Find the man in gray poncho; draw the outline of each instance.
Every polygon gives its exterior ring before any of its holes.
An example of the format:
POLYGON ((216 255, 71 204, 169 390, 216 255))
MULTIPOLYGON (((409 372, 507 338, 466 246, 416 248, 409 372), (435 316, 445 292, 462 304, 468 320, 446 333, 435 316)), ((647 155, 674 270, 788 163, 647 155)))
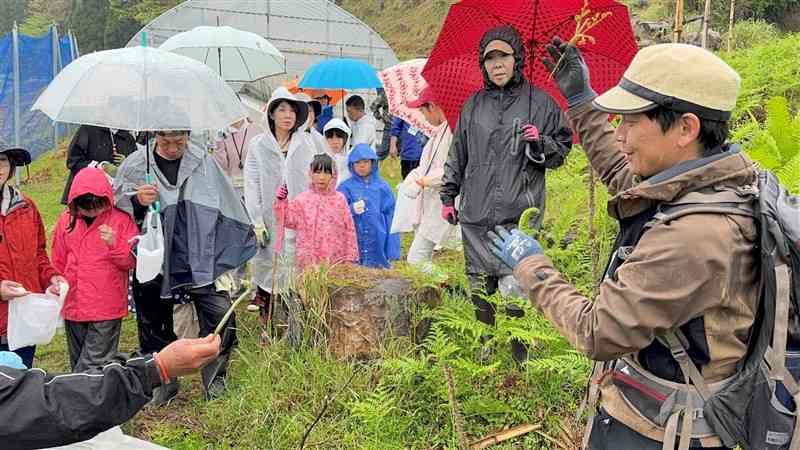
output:
MULTIPOLYGON (((488 30, 481 40, 478 57, 484 80, 484 87, 469 97, 463 106, 445 167, 441 192, 442 217, 452 224, 461 223, 466 269, 478 320, 490 325, 495 323, 495 308, 481 296, 481 291, 489 296, 497 290, 501 279, 511 275, 511 270, 496 259, 485 243, 484 235, 498 225, 513 229, 524 209, 538 207, 542 213, 537 218, 536 226, 540 225, 545 203, 545 169, 554 169, 562 165, 571 147, 572 134, 557 103, 545 92, 532 86, 524 77, 525 54, 523 44, 517 31, 508 25, 488 30), (460 205, 455 205, 455 199, 460 193, 460 205)), ((512 345, 515 360, 526 359, 526 348, 515 341, 512 345)), ((509 315, 518 316, 523 312, 515 307, 509 307, 509 315)))
MULTIPOLYGON (((161 272, 154 280, 140 285, 135 279, 133 288, 137 311, 140 344, 142 353, 157 352, 176 339, 172 324, 173 302, 182 300, 194 303, 199 317, 201 337, 210 334, 221 320, 231 303, 228 292, 216 290, 214 281, 225 273, 241 266, 255 254, 256 244, 253 228, 239 197, 221 169, 211 156, 189 141, 189 131, 156 132, 156 145, 148 156, 145 150, 140 150, 129 156, 120 167, 114 185, 116 206, 128 212, 140 223, 150 207, 158 200, 164 230, 165 254, 161 272), (149 165, 153 182, 147 183, 146 176, 149 165)), ((202 370, 203 385, 207 400, 215 398, 224 391, 224 378, 229 356, 236 339, 233 315, 223 332, 220 356, 202 370)), ((156 403, 166 402, 177 393, 177 384, 164 386, 165 393, 156 396, 156 403)))

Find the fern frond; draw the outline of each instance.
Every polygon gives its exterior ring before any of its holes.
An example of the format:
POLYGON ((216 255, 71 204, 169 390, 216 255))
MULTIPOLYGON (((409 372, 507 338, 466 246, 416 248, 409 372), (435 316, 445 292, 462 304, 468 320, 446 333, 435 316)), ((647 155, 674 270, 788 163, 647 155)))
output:
POLYGON ((793 194, 800 194, 800 153, 799 153, 775 172, 776 174, 783 185, 793 194))
POLYGON ((771 98, 768 102, 766 107, 767 113, 766 128, 769 134, 775 141, 781 162, 785 163, 791 160, 798 152, 798 142, 793 139, 792 124, 792 119, 787 99, 779 96, 771 98))

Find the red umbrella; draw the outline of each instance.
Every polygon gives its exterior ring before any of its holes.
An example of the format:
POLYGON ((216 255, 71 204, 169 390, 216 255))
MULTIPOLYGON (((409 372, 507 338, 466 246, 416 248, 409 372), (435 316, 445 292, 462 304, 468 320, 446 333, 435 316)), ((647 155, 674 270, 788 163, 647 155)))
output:
POLYGON ((616 85, 638 50, 626 6, 612 0, 463 0, 451 7, 433 50, 423 72, 423 76, 433 88, 451 126, 454 130, 463 104, 469 96, 483 86, 482 72, 478 62, 478 49, 481 38, 488 30, 501 25, 511 25, 520 33, 526 49, 525 77, 534 85, 548 92, 566 110, 566 102, 540 59, 546 53, 545 46, 557 35, 568 41, 576 32, 576 17, 586 5, 594 13, 612 13, 587 33, 595 40, 579 46, 590 70, 593 89, 600 94, 616 85))

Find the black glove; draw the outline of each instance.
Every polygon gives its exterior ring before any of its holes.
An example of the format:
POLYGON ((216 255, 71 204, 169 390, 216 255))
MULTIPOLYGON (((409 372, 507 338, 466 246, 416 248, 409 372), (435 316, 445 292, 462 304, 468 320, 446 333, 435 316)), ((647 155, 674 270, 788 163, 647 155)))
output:
POLYGON ((575 106, 591 100, 598 95, 591 88, 588 68, 576 46, 563 42, 557 35, 546 48, 552 59, 542 58, 543 63, 551 74, 555 69, 554 77, 559 89, 566 99, 569 107, 575 106), (556 64, 559 65, 556 71, 556 64))

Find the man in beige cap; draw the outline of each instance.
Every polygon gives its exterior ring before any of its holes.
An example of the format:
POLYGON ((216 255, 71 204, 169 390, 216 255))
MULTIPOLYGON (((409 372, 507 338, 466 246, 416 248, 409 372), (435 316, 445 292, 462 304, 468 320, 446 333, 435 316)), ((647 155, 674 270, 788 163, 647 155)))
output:
POLYGON ((549 70, 564 56, 554 77, 568 102, 570 117, 592 165, 613 196, 608 205, 609 213, 620 222, 620 231, 596 300, 583 297, 555 268, 536 240, 517 231, 489 233, 494 254, 508 265, 533 303, 578 350, 597 362, 590 387, 590 420, 584 445, 593 450, 723 448, 720 439, 702 414, 702 389, 713 392, 734 373, 745 353, 758 302, 757 275, 757 230, 751 216, 701 212, 686 215, 669 215, 682 205, 702 204, 704 196, 726 192, 731 202, 746 202, 756 181, 756 168, 736 145, 727 144, 729 120, 739 91, 740 77, 725 62, 706 50, 683 44, 664 44, 641 49, 617 86, 599 97, 589 85, 589 73, 578 49, 555 39, 548 49, 554 61, 544 60, 549 70), (620 114, 622 123, 615 129, 609 124, 609 114, 620 114), (690 394, 690 408, 683 408, 687 402, 681 388, 690 394), (689 378, 694 386, 683 384, 689 378))

